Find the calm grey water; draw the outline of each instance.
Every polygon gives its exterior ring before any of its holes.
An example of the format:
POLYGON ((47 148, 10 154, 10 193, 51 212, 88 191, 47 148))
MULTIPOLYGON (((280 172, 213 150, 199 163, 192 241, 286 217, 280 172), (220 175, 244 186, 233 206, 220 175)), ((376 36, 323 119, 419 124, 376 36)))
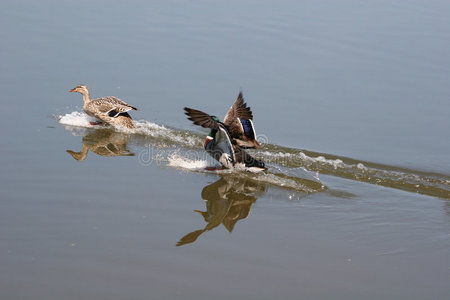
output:
POLYGON ((258 299, 449 299, 450 272, 450 1, 283 1, 275 3, 271 1, 43 1, 0 1, 0 99, 2 109, 0 155, 0 299, 258 299), (259 154, 270 163, 288 153, 306 153, 306 158, 280 165, 291 167, 302 166, 317 173, 326 188, 315 192, 296 190, 250 176, 193 172, 173 167, 166 159, 146 165, 140 154, 150 146, 176 144, 180 135, 199 142, 179 146, 201 152, 201 129, 193 127, 181 112, 185 105, 223 116, 241 89, 252 108, 258 133, 268 138, 268 145, 259 154), (152 136, 152 128, 134 135, 58 124, 58 116, 82 111, 82 96, 66 92, 81 82, 89 85, 93 97, 114 95, 140 108, 132 117, 179 130, 152 136), (83 146, 90 151, 84 161, 74 160, 65 150, 81 151, 83 146))

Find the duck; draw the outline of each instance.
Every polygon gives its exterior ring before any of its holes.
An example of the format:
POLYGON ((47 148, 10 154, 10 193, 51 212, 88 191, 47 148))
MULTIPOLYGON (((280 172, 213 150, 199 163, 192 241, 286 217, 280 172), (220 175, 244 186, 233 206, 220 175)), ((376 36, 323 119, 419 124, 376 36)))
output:
POLYGON ((131 129, 135 127, 131 117, 128 112, 132 110, 138 110, 137 108, 113 96, 109 96, 95 99, 91 99, 88 87, 84 84, 80 84, 74 88, 69 90, 69 92, 77 92, 81 94, 84 102, 83 109, 87 114, 96 118, 100 121, 96 122, 91 122, 91 125, 101 125, 99 124, 118 125, 131 129))
MULTIPOLYGON (((222 124, 225 126, 229 133, 231 139, 233 139, 236 144, 243 148, 261 148, 260 144, 257 142, 255 130, 253 122, 253 114, 250 107, 248 107, 244 100, 242 91, 241 91, 235 101, 226 114, 222 124)), ((208 115, 200 111, 187 108, 189 111, 189 120, 193 121, 194 124, 204 127, 210 127, 209 125, 210 119, 208 115)), ((217 119, 214 115, 213 117, 217 119)))
POLYGON ((238 164, 242 164, 246 167, 253 167, 265 169, 265 163, 254 158, 244 150, 248 148, 261 148, 261 145, 255 140, 256 135, 253 123, 253 115, 250 107, 244 102, 242 92, 240 92, 236 100, 228 111, 222 123, 217 117, 195 109, 184 107, 185 113, 194 124, 210 129, 210 133, 206 137, 204 143, 204 149, 225 168, 230 169, 234 168, 238 164))

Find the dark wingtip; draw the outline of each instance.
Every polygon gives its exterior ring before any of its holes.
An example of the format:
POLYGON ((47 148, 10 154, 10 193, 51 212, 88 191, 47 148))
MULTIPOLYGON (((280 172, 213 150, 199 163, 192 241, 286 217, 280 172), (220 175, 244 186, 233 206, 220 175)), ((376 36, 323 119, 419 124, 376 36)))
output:
POLYGON ((235 103, 240 103, 238 102, 242 103, 243 106, 246 107, 246 105, 243 95, 242 90, 241 90, 238 95, 236 99, 235 103))
POLYGON ((192 109, 187 107, 184 107, 185 115, 188 115, 189 116, 192 111, 192 109))

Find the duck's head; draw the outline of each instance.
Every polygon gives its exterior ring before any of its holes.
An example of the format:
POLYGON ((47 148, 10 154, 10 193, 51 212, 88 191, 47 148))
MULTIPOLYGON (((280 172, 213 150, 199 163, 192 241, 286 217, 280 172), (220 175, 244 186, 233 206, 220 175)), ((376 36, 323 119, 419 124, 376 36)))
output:
MULTIPOLYGON (((209 135, 207 136, 211 139, 214 139, 218 130, 215 129, 211 129, 209 135)), ((215 116, 214 115, 210 117, 212 118, 212 119, 218 123, 221 123, 219 119, 215 116)))
POLYGON ((89 94, 89 91, 87 86, 82 84, 81 84, 70 90, 68 91, 71 92, 77 92, 83 94, 81 95, 85 95, 89 94))
MULTIPOLYGON (((211 129, 209 134, 207 135, 205 140, 204 142, 204 146, 206 149, 207 144, 213 140, 214 140, 218 131, 219 130, 213 129, 211 129)), ((220 123, 220 120, 215 116, 211 116, 216 122, 220 123)))

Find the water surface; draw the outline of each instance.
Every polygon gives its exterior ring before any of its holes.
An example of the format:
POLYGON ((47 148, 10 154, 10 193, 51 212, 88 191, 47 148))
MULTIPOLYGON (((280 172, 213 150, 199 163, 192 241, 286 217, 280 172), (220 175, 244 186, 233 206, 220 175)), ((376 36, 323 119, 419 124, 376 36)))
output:
POLYGON ((0 299, 290 299, 294 298, 317 299, 449 299, 450 268, 450 141, 449 137, 450 5, 447 1, 281 1, 228 1, 224 3, 203 1, 64 2, 47 0, 38 2, 4 1, 0 4, 0 85, 2 110, 0 152, 0 299), (251 153, 267 162, 270 171, 262 174, 203 171, 211 162, 200 148, 206 131, 191 125, 181 109, 188 105, 222 117, 241 89, 253 111, 257 133, 266 141, 263 149, 251 153), (93 97, 114 95, 141 109, 133 114, 139 128, 134 132, 88 126, 80 95, 66 92, 81 82, 89 85, 93 97))

